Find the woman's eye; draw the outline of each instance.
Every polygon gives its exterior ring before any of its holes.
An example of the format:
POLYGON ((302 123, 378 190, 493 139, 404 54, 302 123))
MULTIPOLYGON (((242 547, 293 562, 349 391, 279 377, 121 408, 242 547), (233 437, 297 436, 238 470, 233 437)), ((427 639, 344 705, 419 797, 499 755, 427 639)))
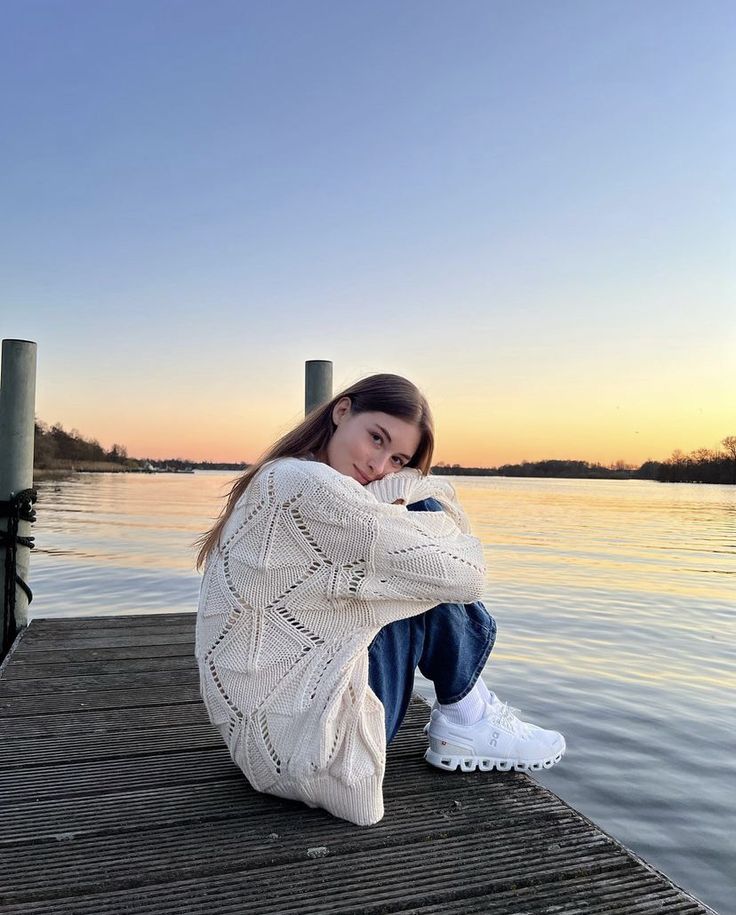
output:
POLYGON ((375 433, 370 434, 372 435, 373 439, 378 441, 380 443, 384 442, 381 436, 375 433))

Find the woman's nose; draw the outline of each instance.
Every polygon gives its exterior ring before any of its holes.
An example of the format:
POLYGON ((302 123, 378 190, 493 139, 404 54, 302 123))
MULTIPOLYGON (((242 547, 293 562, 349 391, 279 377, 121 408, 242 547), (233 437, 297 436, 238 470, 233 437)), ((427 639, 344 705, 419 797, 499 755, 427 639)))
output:
POLYGON ((378 477, 384 473, 386 458, 385 456, 375 456, 369 460, 369 469, 374 477, 378 477))

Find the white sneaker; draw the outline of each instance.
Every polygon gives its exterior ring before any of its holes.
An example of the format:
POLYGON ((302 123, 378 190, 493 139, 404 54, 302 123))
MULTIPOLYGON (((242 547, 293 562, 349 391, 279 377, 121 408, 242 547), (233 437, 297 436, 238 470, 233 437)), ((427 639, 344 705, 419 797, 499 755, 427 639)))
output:
POLYGON ((562 759, 566 749, 565 738, 559 733, 521 721, 507 704, 491 693, 491 703, 487 703, 484 715, 479 722, 469 726, 456 724, 448 720, 436 706, 432 710, 430 720, 426 730, 430 745, 425 754, 426 761, 439 768, 447 770, 482 771, 498 770, 535 771, 549 768, 562 759))

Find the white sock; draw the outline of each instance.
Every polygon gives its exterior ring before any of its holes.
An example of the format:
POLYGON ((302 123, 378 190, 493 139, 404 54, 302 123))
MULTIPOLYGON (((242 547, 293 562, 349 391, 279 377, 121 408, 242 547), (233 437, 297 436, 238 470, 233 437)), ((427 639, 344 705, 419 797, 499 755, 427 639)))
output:
POLYGON ((477 679, 476 686, 480 693, 485 703, 492 704, 492 698, 491 694, 481 676, 477 679))
POLYGON ((439 704, 439 709, 446 718, 454 723, 462 725, 473 725, 482 718, 486 702, 482 692, 483 688, 488 695, 487 690, 479 677, 479 679, 469 693, 462 699, 455 703, 449 704, 439 704))

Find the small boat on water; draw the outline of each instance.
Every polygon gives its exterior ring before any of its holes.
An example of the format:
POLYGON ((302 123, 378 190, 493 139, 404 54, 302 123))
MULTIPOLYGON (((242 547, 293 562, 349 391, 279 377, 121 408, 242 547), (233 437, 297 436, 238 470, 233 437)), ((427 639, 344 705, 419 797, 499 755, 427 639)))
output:
POLYGON ((147 473, 179 473, 194 474, 195 470, 191 466, 179 467, 173 467, 169 465, 159 466, 153 465, 150 461, 146 461, 142 466, 141 471, 147 473))

